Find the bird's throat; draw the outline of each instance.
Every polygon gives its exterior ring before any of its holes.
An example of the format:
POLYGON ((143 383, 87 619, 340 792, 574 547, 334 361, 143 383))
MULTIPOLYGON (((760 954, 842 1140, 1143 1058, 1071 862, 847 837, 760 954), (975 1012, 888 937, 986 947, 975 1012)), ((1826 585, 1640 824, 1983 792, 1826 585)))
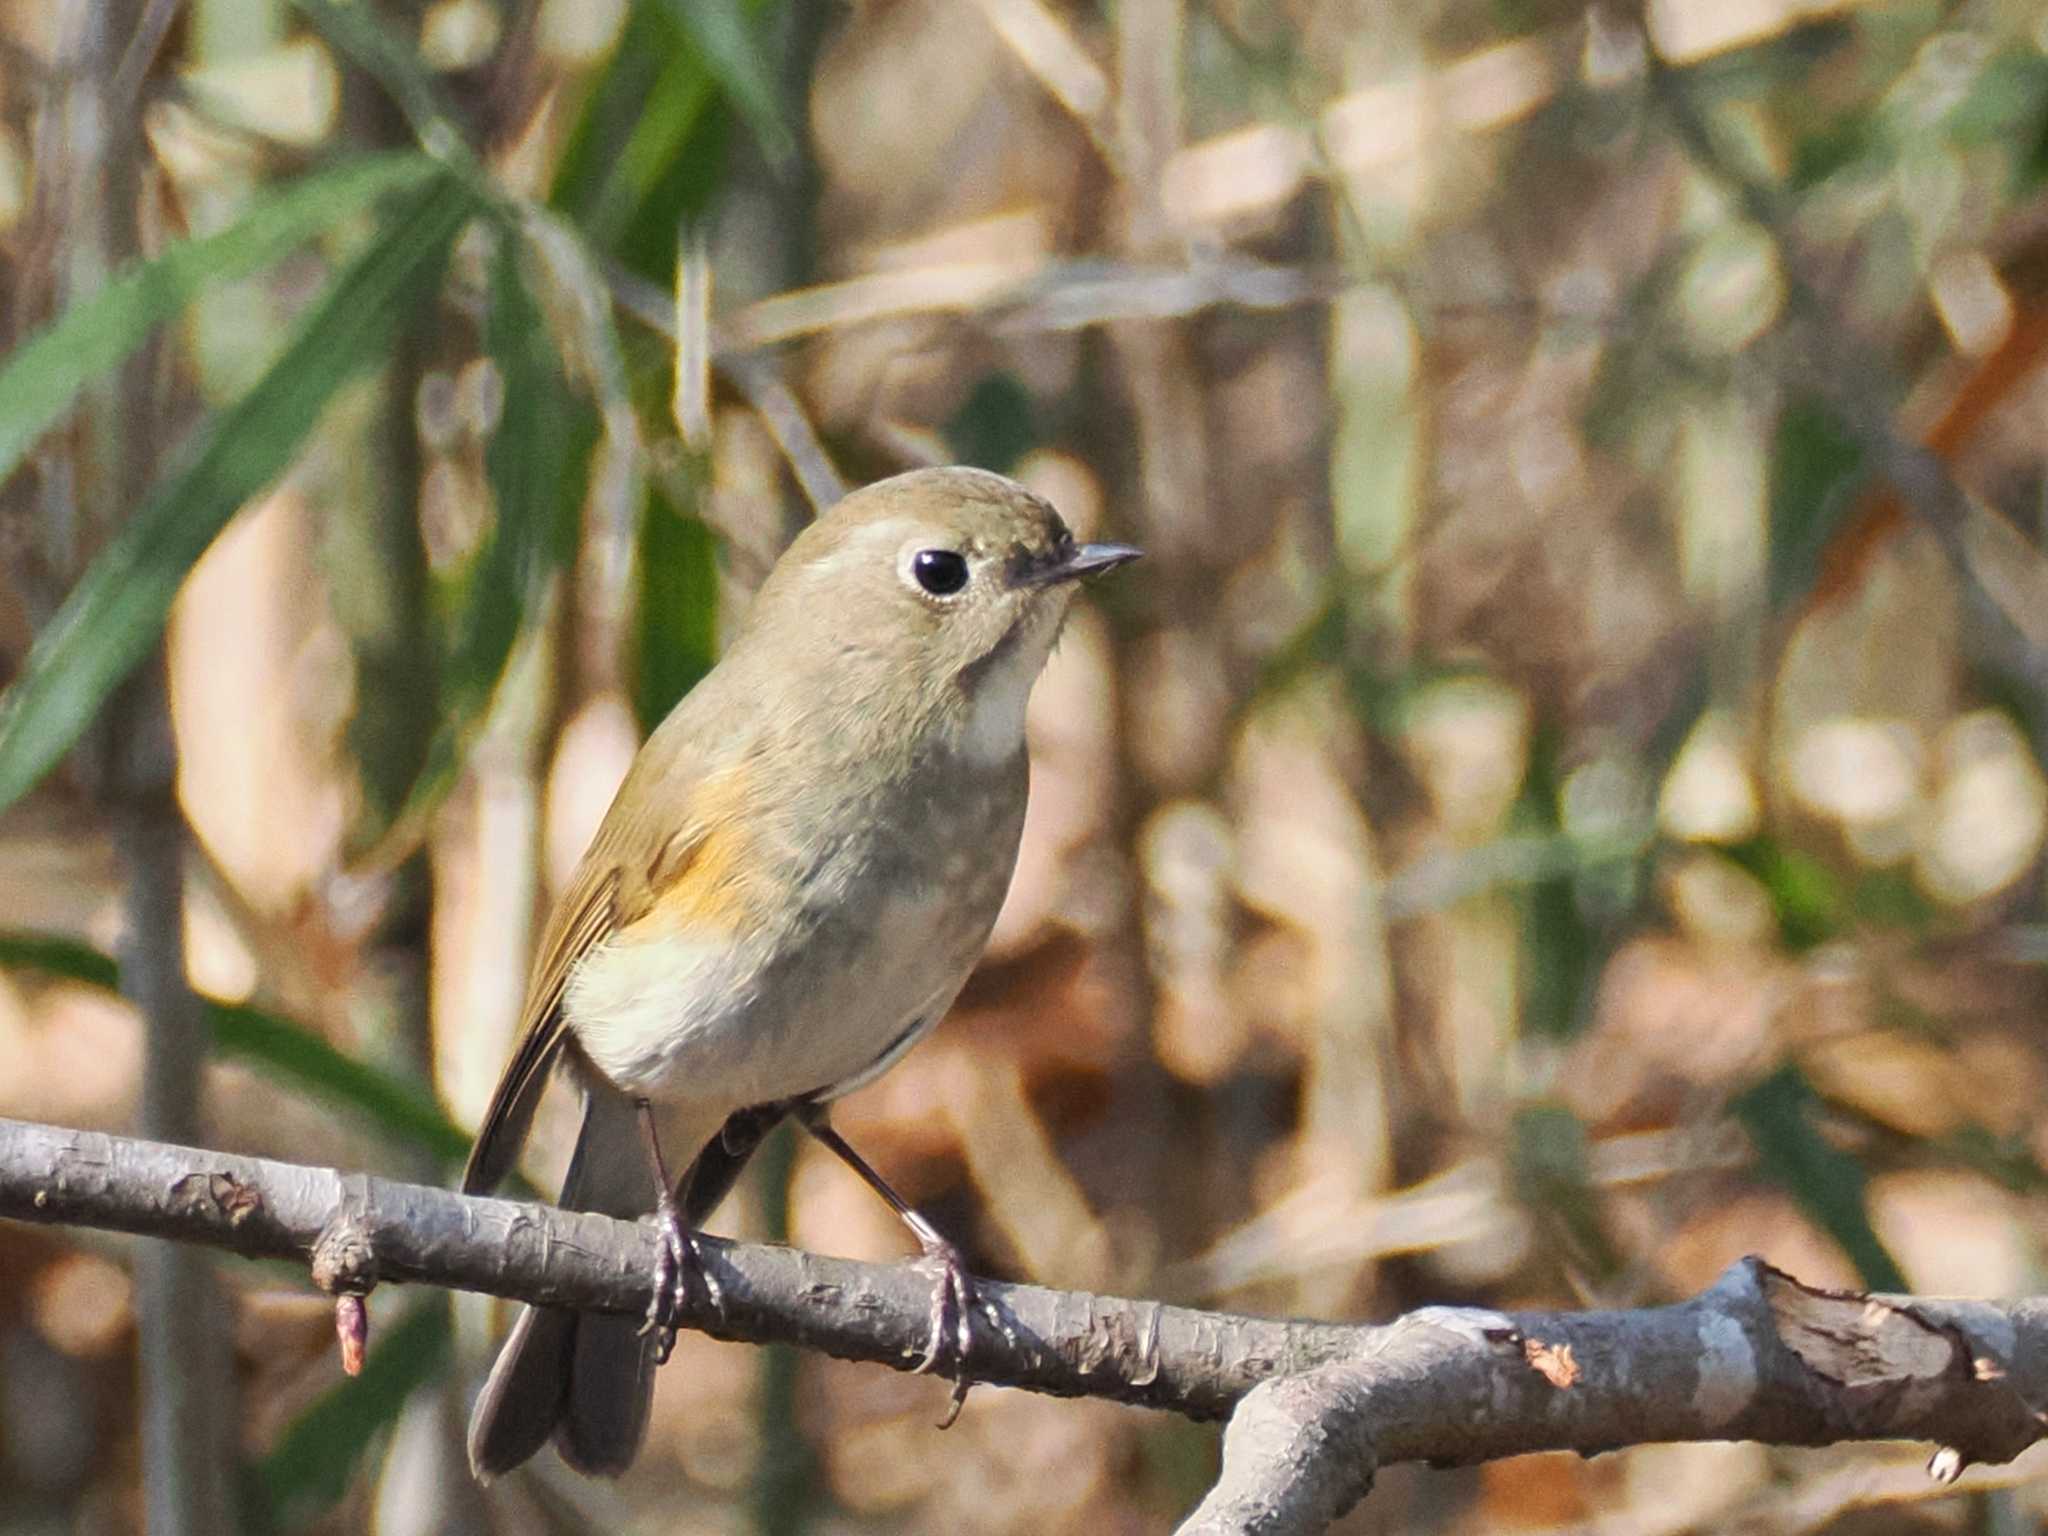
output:
POLYGON ((961 755, 984 766, 1008 761, 1024 748, 1026 709, 1030 694, 1050 650, 1050 637, 1042 638, 1019 626, 994 650, 960 676, 965 703, 955 743, 961 755))

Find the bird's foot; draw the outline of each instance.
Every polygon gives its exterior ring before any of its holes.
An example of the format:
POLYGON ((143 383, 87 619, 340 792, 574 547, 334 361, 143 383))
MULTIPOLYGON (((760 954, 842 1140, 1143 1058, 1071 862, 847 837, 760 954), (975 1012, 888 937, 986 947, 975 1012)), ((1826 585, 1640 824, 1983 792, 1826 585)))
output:
POLYGON ((673 1351, 677 1329, 665 1321, 673 1310, 687 1304, 693 1280, 701 1286, 706 1302, 714 1309, 723 1309, 722 1291, 706 1265, 695 1234, 686 1228, 674 1198, 664 1190, 655 1214, 658 1243, 653 1292, 641 1334, 657 1334, 657 1365, 666 1364, 673 1351))
POLYGON ((932 1291, 927 1345, 913 1373, 930 1373, 949 1362, 954 1376, 954 1387, 947 1411, 936 1427, 946 1430, 957 1420, 972 1384, 967 1368, 973 1342, 973 1313, 978 1301, 974 1280, 958 1247, 936 1234, 918 1233, 926 1261, 939 1269, 932 1291))

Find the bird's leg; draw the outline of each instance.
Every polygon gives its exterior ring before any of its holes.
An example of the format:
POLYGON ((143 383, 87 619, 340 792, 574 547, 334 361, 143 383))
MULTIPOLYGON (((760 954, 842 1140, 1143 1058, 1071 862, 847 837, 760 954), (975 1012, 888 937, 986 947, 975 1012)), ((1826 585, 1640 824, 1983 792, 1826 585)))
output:
POLYGON ((644 1097, 635 1101, 656 1185, 656 1213, 659 1244, 653 1295, 642 1331, 658 1333, 657 1365, 666 1363, 673 1350, 677 1330, 662 1321, 671 1300, 679 1304, 686 1298, 692 1272, 701 1280, 708 1302, 717 1308, 723 1299, 696 1246, 695 1234, 684 1224, 666 1167, 651 1104, 644 1097))
POLYGON ((933 1372, 950 1347, 956 1362, 955 1384, 949 1407, 939 1426, 946 1429, 956 1420, 972 1383, 966 1371, 973 1340, 972 1317, 976 1300, 974 1282, 959 1248, 947 1239, 901 1197, 830 1125, 826 1106, 815 1102, 799 1106, 796 1112, 805 1130, 849 1167, 896 1212, 917 1239, 925 1256, 941 1268, 932 1293, 929 1341, 915 1372, 933 1372))
POLYGON ((733 1113, 678 1179, 674 1190, 688 1229, 700 1231, 730 1191, 750 1159, 771 1132, 789 1115, 790 1107, 786 1100, 757 1106, 733 1113))

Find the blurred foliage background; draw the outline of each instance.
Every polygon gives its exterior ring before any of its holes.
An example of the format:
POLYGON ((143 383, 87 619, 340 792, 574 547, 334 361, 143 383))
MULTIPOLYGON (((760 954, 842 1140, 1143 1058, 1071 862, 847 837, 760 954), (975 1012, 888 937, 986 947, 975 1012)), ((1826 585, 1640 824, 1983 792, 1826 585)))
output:
MULTIPOLYGON (((1816 1283, 2007 1295, 2044 1290, 2048 779, 2048 373, 2048 6, 2021 0, 1425 0, 0 0, 0 1114, 97 1127, 177 1126, 176 1063, 114 988, 156 921, 194 980, 191 1135, 236 1150, 446 1180, 508 1048, 534 928, 648 726, 702 673, 775 552, 840 487, 923 462, 967 460, 1025 478, 1078 527, 1144 543, 1152 557, 1077 613, 1031 709, 1035 795, 1016 884, 988 959, 940 1034, 842 1112, 847 1133, 992 1274, 1232 1308, 1375 1319, 1425 1302, 1639 1306, 1687 1293, 1751 1250, 1816 1283)), ((1140 1531, 1168 1527, 1211 1475, 1215 1430, 1115 1408, 982 1390, 942 1437, 937 1383, 687 1337, 662 1375, 648 1452, 616 1487, 543 1466, 484 1492, 462 1470, 457 1428, 500 1321, 484 1300, 380 1292, 368 1372, 340 1377, 327 1305, 287 1271, 210 1261, 221 1480, 248 1531, 1140 1531)), ((1933 1489, 1915 1452, 1692 1446, 1388 1474, 1345 1530, 2028 1530, 2048 1511, 2040 1456, 1933 1489)), ((0 1231, 0 1533, 127 1531, 153 1509, 133 1246, 69 1232, 0 1231)), ((894 1219, 825 1157, 779 1140, 715 1226, 874 1258, 904 1251, 894 1219)), ((551 1188, 570 1127, 554 1103, 530 1167, 551 1188)))

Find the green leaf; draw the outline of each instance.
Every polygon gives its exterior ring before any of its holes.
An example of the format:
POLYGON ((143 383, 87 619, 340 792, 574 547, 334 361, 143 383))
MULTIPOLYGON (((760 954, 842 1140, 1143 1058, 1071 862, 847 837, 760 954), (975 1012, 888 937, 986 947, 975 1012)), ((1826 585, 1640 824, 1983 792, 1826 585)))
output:
MULTIPOLYGON (((357 1113, 382 1130, 430 1152, 443 1163, 456 1163, 466 1156, 470 1137, 445 1116, 431 1096, 418 1085, 347 1056, 301 1025, 257 1007, 200 996, 218 1056, 241 1060, 276 1078, 305 1090, 311 1098, 357 1113)), ((115 993, 119 988, 118 961, 87 945, 57 935, 0 931, 0 967, 32 970, 115 993)))
POLYGON ((662 0, 667 10, 693 42, 709 71, 746 120, 764 154, 773 164, 782 165, 794 154, 795 145, 774 73, 761 47, 754 26, 738 0, 662 0))
POLYGON ((1840 427, 1834 415, 1809 397, 1791 401, 1780 419, 1771 459, 1769 593, 1774 610, 1805 594, 1817 579, 1823 554, 1863 478, 1863 451, 1840 427))
POLYGON ((383 353, 411 302, 436 280, 475 203, 461 183, 443 175, 400 202, 376 238, 334 280, 275 363, 246 395, 200 428, 174 468, 99 555, 33 646, 18 680, 0 701, 0 811, 32 787, 79 738, 106 696, 155 644, 172 601, 192 565, 240 507, 287 468, 337 387, 383 353))
POLYGON ((1868 175, 1877 175, 1882 167, 1877 161, 1878 152, 1884 148, 1878 115, 1867 109, 1857 109, 1824 126, 1799 136, 1793 146, 1791 167, 1787 180, 1788 190, 1795 192, 1809 191, 1831 177, 1860 166, 1868 175))
POLYGON ((1584 1125, 1572 1111, 1560 1104, 1530 1103, 1516 1110, 1509 1152, 1516 1190, 1521 1201, 1553 1226, 1572 1263, 1598 1281, 1618 1276, 1625 1265, 1606 1228, 1600 1200, 1591 1178, 1588 1137, 1584 1125))
POLYGON ((1896 1292, 1908 1290, 1905 1278, 1871 1225, 1867 1207, 1865 1170, 1859 1160, 1824 1139, 1813 1121, 1819 1101, 1800 1069, 1788 1063, 1735 1099, 1732 1109, 1757 1149, 1762 1174, 1791 1194, 1799 1207, 1842 1247, 1868 1288, 1896 1292))
POLYGON ((1963 144, 2010 144, 2032 140, 2048 107, 2048 60, 2032 44, 2008 47, 1993 55, 1944 117, 1943 124, 1951 136, 1963 144))
POLYGON ((1808 89, 1816 71, 1832 57, 1854 46, 1858 37, 1853 27, 1833 17, 1800 21, 1760 42, 1710 55, 1685 65, 1676 75, 1683 88, 1704 107, 1735 101, 1753 101, 1778 91, 1808 89))
POLYGON ((688 49, 675 48, 646 92, 642 109, 599 182, 588 227, 594 241, 619 249, 636 271, 662 278, 674 267, 677 229, 684 218, 707 207, 717 187, 727 133, 727 114, 720 109, 712 80, 688 49))
POLYGON ((338 4, 331 0, 289 0, 332 45, 378 82, 400 109, 421 145, 436 156, 468 164, 469 154, 453 110, 427 66, 412 46, 379 20, 375 8, 365 3, 338 4))
POLYGON ((1856 880, 1849 893, 1849 906, 1857 921, 1874 926, 1887 927, 1916 934, 1926 932, 1942 919, 1941 911, 1905 869, 1872 870, 1856 880))
MULTIPOLYGON (((1517 896, 1522 916, 1523 997, 1520 1012, 1526 1033, 1557 1039, 1569 1038, 1582 1028, 1604 944, 1582 905, 1578 870, 1568 870, 1530 882, 1517 896)), ((1531 742, 1528 772, 1511 824, 1524 835, 1563 833, 1559 805, 1562 788, 1554 732, 1544 727, 1531 742)))
POLYGON ((520 635, 537 616, 545 579, 574 552, 573 522, 583 498, 588 460, 596 435, 593 413, 570 389, 540 312, 524 280, 515 228, 505 227, 493 269, 486 343, 502 380, 504 405, 484 454, 496 515, 461 587, 454 631, 442 669, 442 715, 417 778, 370 859, 381 866, 416 845, 430 817, 458 780, 465 754, 487 714, 520 635))
POLYGON ((302 179, 253 203, 234 224, 216 234, 175 244, 158 257, 125 270, 11 354, 0 374, 0 481, 12 474, 35 441, 65 413, 87 381, 115 367, 206 286, 244 276, 270 264, 385 193, 416 187, 439 172, 432 161, 413 153, 397 153, 356 160, 302 179))
POLYGON ((428 1093, 407 1081, 342 1053, 301 1026, 250 1006, 208 1001, 215 1051, 224 1058, 241 1059, 305 1090, 310 1096, 361 1114, 371 1122, 427 1150, 443 1163, 460 1163, 468 1154, 471 1137, 447 1118, 428 1093))
POLYGON ((447 1367, 453 1336, 451 1310, 447 1296, 432 1296, 411 1307, 393 1327, 374 1328, 361 1375, 341 1381, 302 1412, 257 1469, 258 1482, 272 1519, 282 1528, 301 1526, 333 1507, 347 1493, 358 1464, 377 1436, 391 1426, 414 1393, 438 1378, 447 1367))
POLYGON ((599 202, 599 188, 616 167, 619 140, 634 129, 653 83, 676 51, 666 45, 673 37, 674 29, 655 7, 643 4, 632 7, 609 58, 590 83, 558 157, 547 200, 550 207, 569 217, 595 239, 592 214, 599 202))
POLYGON ((1948 112, 1943 124, 1958 143, 1968 146, 1993 145, 2008 149, 2013 157, 2010 197, 2024 199, 2048 174, 2048 62, 2035 47, 2023 45, 2005 48, 1988 61, 1971 86, 1948 112))
POLYGON ((985 375, 942 430, 956 462, 970 464, 1004 474, 1039 443, 1031 396, 1017 375, 1003 370, 985 375))
POLYGON ((1831 938, 1843 928, 1847 900, 1840 882, 1828 868, 1817 860, 1764 834, 1742 842, 1718 846, 1717 851, 1758 880, 1766 888, 1784 943, 1793 951, 1806 951, 1831 938))
POLYGON ((707 211, 723 184, 729 157, 724 152, 734 113, 703 53, 666 3, 635 6, 613 55, 593 87, 567 143, 550 194, 551 206, 573 218, 588 240, 641 275, 665 283, 675 268, 678 227, 707 211))
POLYGON ((1999 1134, 1979 1122, 1969 1122, 1933 1143, 1941 1152, 1963 1166, 1992 1179, 2014 1193, 2032 1195, 2048 1192, 2048 1173, 2033 1156, 2025 1135, 1999 1134))
POLYGON ((718 584, 715 537, 703 521, 687 514, 652 490, 642 522, 639 556, 640 586, 634 704, 643 729, 650 731, 716 662, 718 584))

